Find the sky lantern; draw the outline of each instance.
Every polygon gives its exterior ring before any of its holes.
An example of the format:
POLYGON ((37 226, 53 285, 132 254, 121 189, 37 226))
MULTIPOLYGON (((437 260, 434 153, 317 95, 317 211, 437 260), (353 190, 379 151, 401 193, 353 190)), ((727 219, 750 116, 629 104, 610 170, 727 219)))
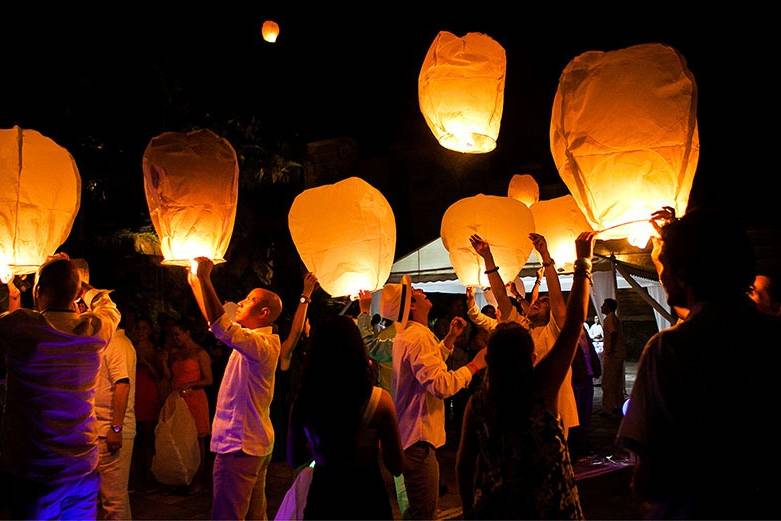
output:
POLYGON ((504 281, 514 280, 528 259, 533 247, 528 235, 536 230, 531 211, 522 203, 511 198, 479 194, 475 196, 459 200, 448 208, 443 217, 440 231, 444 246, 448 251, 451 262, 461 283, 465 286, 485 288, 489 286, 488 276, 484 274, 485 268, 483 259, 475 252, 470 243, 469 238, 472 234, 477 234, 489 243, 500 275, 504 281))
POLYGON ((514 175, 511 180, 508 189, 508 196, 523 203, 530 208, 539 201, 540 193, 538 183, 531 175, 525 174, 523 175, 514 175))
POLYGON ((212 259, 216 263, 224 262, 224 256, 229 244, 234 224, 237 202, 239 169, 235 151, 229 142, 209 130, 199 130, 190 132, 167 132, 152 139, 146 149, 143 160, 144 186, 151 219, 160 240, 160 246, 164 257, 163 264, 183 266, 190 266, 193 258, 201 256, 212 259))
POLYGON ((447 149, 467 153, 483 153, 492 151, 496 146, 502 116, 506 63, 505 49, 486 34, 470 33, 461 38, 444 31, 438 34, 428 51, 419 75, 419 102, 421 111, 428 125, 441 145, 447 149))
POLYGON ((396 238, 396 226, 393 211, 383 194, 360 178, 352 177, 336 183, 308 189, 297 196, 291 207, 288 218, 289 227, 294 244, 307 269, 317 276, 321 287, 333 297, 357 296, 360 290, 374 291, 383 287, 389 276, 395 254, 396 238))
POLYGON ((530 207, 533 216, 536 232, 545 236, 550 253, 559 268, 569 271, 573 270, 573 264, 576 259, 575 240, 581 232, 593 229, 588 223, 571 195, 538 202, 530 207))
POLYGON ((275 43, 278 37, 280 30, 279 25, 275 22, 271 20, 267 20, 263 22, 261 30, 262 36, 265 41, 269 43, 275 43))
POLYGON ((699 142, 696 116, 697 96, 696 83, 683 58, 675 49, 661 44, 645 44, 609 52, 589 51, 574 58, 563 71, 553 105, 550 134, 552 154, 560 174, 586 218, 595 229, 613 228, 599 235, 604 239, 628 238, 630 243, 643 248, 654 230, 647 220, 653 212, 664 206, 672 206, 680 216, 685 212, 699 156, 699 142), (632 222, 628 227, 616 225, 632 222))
POLYGON ((14 127, 10 129, 0 129, 0 279, 5 284, 12 276, 33 273, 67 239, 80 206, 81 180, 75 161, 68 151, 49 138, 36 131, 14 127))

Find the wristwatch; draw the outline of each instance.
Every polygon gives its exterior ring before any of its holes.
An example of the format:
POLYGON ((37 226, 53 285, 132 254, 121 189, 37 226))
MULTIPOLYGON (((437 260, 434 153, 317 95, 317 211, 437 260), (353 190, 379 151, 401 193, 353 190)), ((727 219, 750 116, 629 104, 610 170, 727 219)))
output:
POLYGON ((118 433, 122 432, 123 428, 123 426, 121 425, 111 425, 111 429, 114 433, 118 433))
POLYGON ((311 298, 307 296, 302 294, 299 301, 301 304, 308 303, 306 304, 311 303, 311 298))

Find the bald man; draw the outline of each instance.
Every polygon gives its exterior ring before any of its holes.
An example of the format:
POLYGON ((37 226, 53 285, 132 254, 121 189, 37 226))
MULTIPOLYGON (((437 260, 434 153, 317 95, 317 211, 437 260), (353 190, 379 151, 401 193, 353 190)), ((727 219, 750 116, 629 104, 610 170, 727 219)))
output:
MULTIPOLYGON (((272 325, 282 312, 282 303, 277 293, 259 288, 254 289, 236 307, 234 317, 230 317, 223 306, 211 282, 212 261, 202 257, 197 259, 197 272, 189 274, 188 279, 198 303, 216 338, 233 349, 229 359, 219 391, 212 430, 211 449, 216 455, 213 472, 213 519, 266 519, 265 479, 273 448, 274 433, 268 410, 273 397, 275 371, 282 347, 279 337, 272 332, 272 325)), ((297 341, 315 283, 304 285, 304 290, 291 332, 285 344, 297 341)))

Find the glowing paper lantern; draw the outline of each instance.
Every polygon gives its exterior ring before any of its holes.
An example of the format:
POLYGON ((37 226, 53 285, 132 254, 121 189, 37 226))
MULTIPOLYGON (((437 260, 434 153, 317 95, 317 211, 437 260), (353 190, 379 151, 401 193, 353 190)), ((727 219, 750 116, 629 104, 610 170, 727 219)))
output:
POLYGON ((485 268, 483 259, 475 252, 469 241, 471 234, 477 234, 489 243, 500 275, 504 281, 514 280, 528 259, 533 246, 527 235, 535 230, 532 213, 523 203, 506 197, 479 195, 459 200, 448 208, 442 219, 441 228, 441 237, 457 275, 463 285, 484 288, 489 286, 488 276, 484 274, 485 268))
POLYGON ((389 203, 379 191, 361 179, 353 177, 336 183, 306 190, 297 196, 292 205, 288 217, 289 227, 293 241, 307 269, 317 276, 321 287, 333 297, 346 296, 357 296, 360 290, 376 290, 382 288, 389 276, 395 254, 396 232, 395 218, 389 203))
POLYGON ((511 180, 508 189, 508 196, 523 203, 530 208, 539 201, 539 187, 535 179, 530 175, 514 175, 511 180))
POLYGON ((593 229, 588 223, 571 195, 538 202, 531 207, 531 212, 533 216, 536 232, 545 236, 550 254, 557 263, 558 267, 568 271, 572 270, 573 264, 576 259, 575 240, 581 232, 593 229))
POLYGON ((266 20, 262 25, 261 31, 263 39, 267 42, 271 43, 275 43, 278 37, 280 30, 279 25, 275 22, 271 20, 266 20))
MULTIPOLYGON (((696 83, 682 56, 675 49, 659 44, 646 44, 610 52, 587 52, 573 59, 562 73, 553 106, 550 132, 552 153, 560 174, 586 218, 595 229, 603 229, 630 221, 649 218, 652 212, 664 206, 673 206, 680 216, 685 212, 699 155, 699 142, 696 117, 696 83)), ((599 236, 604 239, 628 238, 633 245, 644 246, 653 232, 650 224, 643 222, 616 228, 599 236)))
POLYGON ((235 151, 228 141, 206 129, 186 133, 172 132, 165 133, 152 139, 144 154, 143 163, 145 192, 152 222, 158 235, 164 259, 163 264, 183 266, 190 266, 193 258, 203 256, 211 259, 216 263, 224 262, 224 255, 230 241, 234 223, 237 203, 239 170, 235 151))
POLYGON ((5 283, 14 275, 33 273, 67 238, 80 205, 81 181, 75 161, 68 151, 37 131, 15 127, 11 129, 0 129, 0 279, 5 283))
POLYGON ((441 145, 451 150, 468 153, 483 153, 495 149, 502 116, 506 63, 505 51, 497 42, 485 34, 469 33, 461 39, 448 32, 440 32, 429 49, 419 75, 419 102, 421 111, 428 125, 441 145))

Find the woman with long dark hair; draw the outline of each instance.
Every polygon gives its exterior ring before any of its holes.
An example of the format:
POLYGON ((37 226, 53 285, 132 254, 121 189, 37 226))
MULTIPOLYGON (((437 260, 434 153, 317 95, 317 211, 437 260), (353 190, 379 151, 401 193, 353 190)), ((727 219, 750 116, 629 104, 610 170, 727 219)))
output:
POLYGON ((557 408, 559 390, 572 363, 587 311, 594 232, 585 232, 575 241, 578 256, 564 324, 559 336, 549 354, 535 366, 533 341, 528 331, 516 323, 500 324, 489 340, 487 356, 488 367, 486 384, 470 399, 464 416, 461 441, 457 457, 458 479, 465 517, 477 519, 582 519, 583 516, 561 421, 557 408))
POLYGON ((393 402, 388 392, 372 385, 370 365, 359 330, 350 318, 341 316, 328 320, 315 330, 300 393, 292 409, 288 434, 288 460, 291 466, 296 467, 314 459, 316 463, 304 514, 305 519, 391 519, 392 513, 379 465, 380 446, 384 465, 393 474, 398 476, 402 472, 403 456, 393 402))

